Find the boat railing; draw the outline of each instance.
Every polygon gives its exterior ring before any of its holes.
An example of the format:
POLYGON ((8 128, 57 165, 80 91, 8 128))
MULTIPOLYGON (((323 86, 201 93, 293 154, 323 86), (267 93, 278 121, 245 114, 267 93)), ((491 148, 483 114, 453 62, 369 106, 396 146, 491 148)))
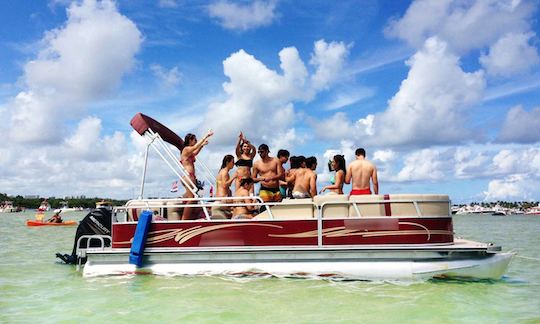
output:
POLYGON ((86 252, 90 247, 91 241, 98 241, 101 245, 97 247, 92 247, 92 248, 104 250, 106 246, 105 241, 106 239, 112 242, 112 237, 109 235, 100 235, 94 234, 96 235, 83 235, 78 238, 76 245, 76 254, 78 262, 77 265, 77 271, 79 270, 83 259, 86 258, 86 252), (86 239, 86 245, 83 247, 81 243, 83 239, 86 239))
MULTIPOLYGON (((131 200, 124 206, 115 208, 115 213, 122 211, 128 214, 134 210, 151 210, 163 217, 172 210, 188 207, 201 209, 206 220, 222 220, 227 218, 215 216, 213 212, 216 208, 226 208, 252 206, 261 208, 261 212, 253 217, 257 219, 301 219, 312 218, 321 219, 346 218, 385 217, 391 216, 408 217, 450 217, 450 201, 443 199, 420 198, 414 199, 392 199, 365 201, 355 199, 377 199, 382 197, 372 196, 368 198, 352 198, 344 195, 334 198, 326 196, 322 199, 286 199, 281 202, 264 202, 259 196, 176 198, 131 200), (253 203, 246 203, 245 199, 252 199, 253 203)), ((125 221, 135 221, 134 217, 126 216, 125 221)))
POLYGON ((128 213, 130 209, 142 209, 146 208, 146 210, 159 209, 160 215, 165 215, 164 210, 189 207, 194 208, 202 208, 206 220, 212 220, 212 216, 207 209, 214 207, 242 207, 246 206, 265 207, 269 212, 271 219, 273 216, 270 207, 276 203, 265 202, 258 196, 233 196, 231 197, 206 197, 184 198, 147 199, 140 199, 128 201, 125 206, 115 207, 114 212, 115 216, 119 212, 124 212, 128 213), (253 200, 253 203, 245 203, 244 200, 253 200))

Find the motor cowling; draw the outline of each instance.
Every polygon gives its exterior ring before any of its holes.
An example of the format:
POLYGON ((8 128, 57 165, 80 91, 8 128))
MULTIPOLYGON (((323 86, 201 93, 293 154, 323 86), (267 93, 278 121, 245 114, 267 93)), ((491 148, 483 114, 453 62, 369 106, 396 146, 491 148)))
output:
MULTIPOLYGON (((104 235, 109 236, 111 235, 112 221, 112 212, 107 208, 97 208, 88 213, 80 222, 77 228, 71 255, 67 254, 56 253, 56 257, 60 258, 63 261, 68 264, 76 264, 78 260, 76 254, 78 241, 81 236, 88 235, 104 235)), ((91 240, 88 246, 91 247, 100 247, 102 243, 97 240, 91 240)), ((83 238, 79 244, 82 247, 86 247, 88 238, 83 238)), ((105 245, 109 247, 111 243, 109 239, 105 239, 105 245)), ((84 258, 80 263, 84 263, 86 258, 84 258)))

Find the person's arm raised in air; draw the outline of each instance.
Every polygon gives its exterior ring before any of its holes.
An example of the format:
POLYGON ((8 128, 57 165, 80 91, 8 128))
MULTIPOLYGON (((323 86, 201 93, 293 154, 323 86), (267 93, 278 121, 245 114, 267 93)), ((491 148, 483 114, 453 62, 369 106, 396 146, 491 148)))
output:
POLYGON ((183 148, 182 154, 186 156, 192 155, 196 156, 201 150, 204 146, 208 144, 208 138, 212 136, 213 132, 212 131, 208 131, 208 133, 204 136, 202 140, 197 142, 195 145, 191 146, 187 146, 183 148))
POLYGON ((248 141, 249 140, 244 140, 244 142, 250 146, 250 154, 249 152, 250 159, 253 159, 255 157, 256 153, 257 150, 256 150, 255 146, 248 141))
POLYGON ((375 166, 372 173, 372 179, 374 194, 377 195, 378 195, 379 191, 379 186, 378 181, 377 170, 375 166))
POLYGON ((237 158, 240 158, 242 154, 241 145, 242 147, 243 139, 243 134, 244 133, 240 132, 237 143, 236 148, 236 154, 237 158))

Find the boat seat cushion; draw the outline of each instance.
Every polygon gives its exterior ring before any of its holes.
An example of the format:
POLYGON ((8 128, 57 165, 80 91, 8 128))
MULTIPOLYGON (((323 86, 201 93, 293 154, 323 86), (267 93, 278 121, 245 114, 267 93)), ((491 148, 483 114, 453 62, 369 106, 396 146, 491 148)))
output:
MULTIPOLYGON (((274 205, 270 207, 274 219, 305 219, 314 218, 313 198, 306 198, 304 199, 285 199, 280 203, 278 205, 274 205)), ((271 219, 269 212, 266 210, 254 217, 254 219, 271 219)))
POLYGON ((449 216, 450 212, 449 195, 423 194, 390 194, 389 196, 390 200, 407 200, 410 202, 391 202, 391 212, 392 216, 449 216), (412 201, 416 201, 420 215, 418 213, 417 209, 412 201))
POLYGON ((350 204, 348 212, 349 212, 349 217, 377 217, 386 216, 385 208, 384 204, 378 202, 385 200, 383 195, 350 195, 349 200, 350 204))
POLYGON ((349 214, 347 200, 348 202, 348 195, 341 195, 329 194, 327 195, 318 195, 314 197, 314 201, 317 206, 321 209, 322 207, 322 218, 348 218, 349 214))

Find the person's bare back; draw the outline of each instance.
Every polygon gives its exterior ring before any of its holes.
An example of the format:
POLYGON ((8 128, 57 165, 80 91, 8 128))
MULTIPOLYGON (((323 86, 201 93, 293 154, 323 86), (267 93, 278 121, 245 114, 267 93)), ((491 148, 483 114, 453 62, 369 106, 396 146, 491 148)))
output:
POLYGON ((306 168, 295 169, 295 172, 289 180, 294 181, 293 196, 296 198, 313 197, 317 194, 316 181, 316 173, 310 169, 306 168))
POLYGON ((370 180, 373 184, 373 193, 377 195, 379 191, 378 188, 377 169, 373 163, 365 159, 365 151, 360 151, 360 155, 358 149, 356 156, 356 160, 349 164, 347 171, 345 183, 350 184, 352 179, 352 191, 364 191, 366 194, 370 189, 370 180))

